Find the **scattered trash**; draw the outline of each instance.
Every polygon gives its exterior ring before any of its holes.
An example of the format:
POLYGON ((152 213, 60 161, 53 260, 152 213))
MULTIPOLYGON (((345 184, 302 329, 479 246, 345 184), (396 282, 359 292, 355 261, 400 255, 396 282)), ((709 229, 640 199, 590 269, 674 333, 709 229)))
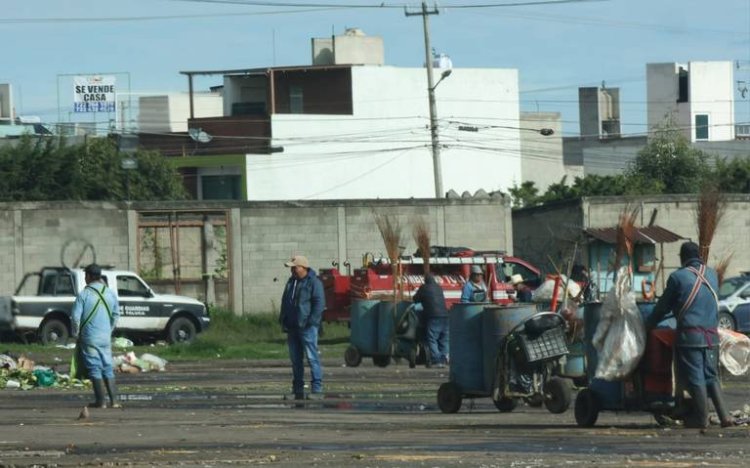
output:
POLYGON ((132 348, 134 345, 133 341, 127 338, 123 337, 117 337, 112 340, 112 347, 118 349, 123 349, 132 348))
POLYGON ((19 388, 21 387, 21 383, 18 380, 10 379, 5 382, 5 388, 11 388, 11 389, 15 388, 19 388))
POLYGON ((89 407, 84 406, 80 413, 78 417, 79 420, 88 419, 90 415, 88 408, 89 407))
POLYGON ((750 367, 750 339, 746 335, 722 328, 719 328, 720 342, 720 363, 734 376, 745 375, 750 367))
POLYGON ((145 353, 139 357, 132 351, 122 355, 115 356, 113 360, 115 368, 121 372, 126 373, 135 373, 155 371, 164 371, 166 367, 167 361, 153 354, 145 353))
POLYGON ((5 354, 0 354, 0 368, 9 369, 15 369, 17 366, 15 359, 5 354))
POLYGON ((67 349, 71 350, 76 348, 76 344, 75 342, 71 342, 73 343, 61 344, 56 345, 56 348, 67 349))

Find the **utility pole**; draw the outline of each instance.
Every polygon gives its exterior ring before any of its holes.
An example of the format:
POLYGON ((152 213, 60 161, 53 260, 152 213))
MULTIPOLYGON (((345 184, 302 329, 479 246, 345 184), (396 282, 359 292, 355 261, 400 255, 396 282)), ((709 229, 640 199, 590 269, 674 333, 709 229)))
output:
POLYGON ((436 7, 431 10, 427 10, 427 4, 423 0, 420 12, 413 12, 405 11, 405 16, 422 16, 423 22, 427 76, 431 139, 434 178, 435 198, 441 198, 444 196, 442 178, 439 139, 438 137, 437 116, 435 97, 435 88, 433 76, 433 67, 430 41, 429 16, 439 14, 438 10, 436 7))

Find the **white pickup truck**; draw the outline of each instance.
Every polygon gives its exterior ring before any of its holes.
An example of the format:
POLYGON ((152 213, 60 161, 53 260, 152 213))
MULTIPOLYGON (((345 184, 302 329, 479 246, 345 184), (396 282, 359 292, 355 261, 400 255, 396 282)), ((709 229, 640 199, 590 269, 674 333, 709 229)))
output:
MULTIPOLYGON (((157 294, 134 272, 102 268, 102 275, 107 284, 118 296, 120 316, 115 333, 131 335, 140 335, 164 337, 171 343, 192 341, 198 333, 203 331, 211 324, 206 305, 195 299, 183 296, 157 294)), ((45 267, 41 271, 25 275, 11 300, 15 332, 24 335, 36 335, 43 344, 66 343, 71 333, 70 313, 77 293, 85 287, 85 275, 83 269, 70 269, 59 267, 45 267)))

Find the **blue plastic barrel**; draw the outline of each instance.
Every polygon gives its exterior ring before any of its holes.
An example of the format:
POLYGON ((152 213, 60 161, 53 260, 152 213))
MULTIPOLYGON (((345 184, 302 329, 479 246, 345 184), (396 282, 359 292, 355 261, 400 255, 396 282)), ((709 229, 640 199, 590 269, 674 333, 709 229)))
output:
POLYGON ((519 304, 507 306, 493 306, 485 307, 482 314, 482 338, 483 384, 486 392, 490 394, 494 385, 496 369, 496 362, 501 340, 518 324, 537 313, 537 307, 533 304, 519 304))
POLYGON ((351 345, 355 346, 362 356, 372 356, 377 354, 378 324, 378 304, 381 302, 377 300, 354 300, 351 305, 350 312, 350 341, 351 345))
POLYGON ((457 385, 463 395, 474 395, 489 396, 483 382, 482 331, 482 312, 487 303, 455 303, 449 312, 450 381, 457 385))
MULTIPOLYGON (((569 354, 564 357, 564 365, 562 371, 563 376, 571 378, 583 378, 587 377, 585 349, 584 338, 576 338, 576 340, 568 344, 569 354)), ((579 306, 576 311, 576 319, 580 319, 581 323, 583 323, 584 315, 584 306, 579 306)), ((578 331, 577 331, 575 336, 579 336, 578 331)))
POLYGON ((391 355, 391 347, 395 333, 395 327, 400 318, 411 304, 411 302, 401 301, 394 304, 394 301, 381 301, 378 306, 377 315, 377 345, 375 354, 384 355, 391 355))
POLYGON ((584 318, 585 352, 587 361, 586 370, 588 377, 590 390, 595 393, 601 405, 602 409, 609 410, 615 410, 622 409, 624 405, 624 390, 623 383, 619 381, 608 381, 595 378, 596 369, 598 362, 598 354, 592 343, 592 339, 596 331, 600 318, 602 302, 592 302, 584 304, 584 318))

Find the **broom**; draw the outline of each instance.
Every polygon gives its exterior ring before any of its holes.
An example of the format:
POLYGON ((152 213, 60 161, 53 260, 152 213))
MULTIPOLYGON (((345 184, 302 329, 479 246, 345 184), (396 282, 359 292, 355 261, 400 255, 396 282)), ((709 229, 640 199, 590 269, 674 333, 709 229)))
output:
POLYGON ((398 285, 400 285, 399 259, 401 240, 402 227, 397 218, 387 214, 374 213, 375 221, 385 245, 386 251, 392 266, 394 301, 396 298, 398 285))
POLYGON ((730 252, 724 257, 719 261, 715 269, 718 277, 718 282, 719 286, 721 286, 732 257, 734 252, 730 252))
POLYGON ((616 232, 616 246, 614 268, 615 273, 619 270, 623 257, 627 256, 630 262, 632 258, 636 230, 635 225, 639 208, 631 208, 627 206, 620 215, 616 232))
POLYGON ((429 274, 430 268, 429 262, 430 258, 430 231, 424 218, 419 218, 413 227, 413 237, 424 261, 423 270, 425 276, 429 274))
POLYGON ((713 185, 706 185, 701 191, 697 201, 696 214, 696 221, 698 228, 698 240, 700 255, 703 261, 707 263, 709 258, 710 246, 725 210, 725 200, 723 194, 713 185))

